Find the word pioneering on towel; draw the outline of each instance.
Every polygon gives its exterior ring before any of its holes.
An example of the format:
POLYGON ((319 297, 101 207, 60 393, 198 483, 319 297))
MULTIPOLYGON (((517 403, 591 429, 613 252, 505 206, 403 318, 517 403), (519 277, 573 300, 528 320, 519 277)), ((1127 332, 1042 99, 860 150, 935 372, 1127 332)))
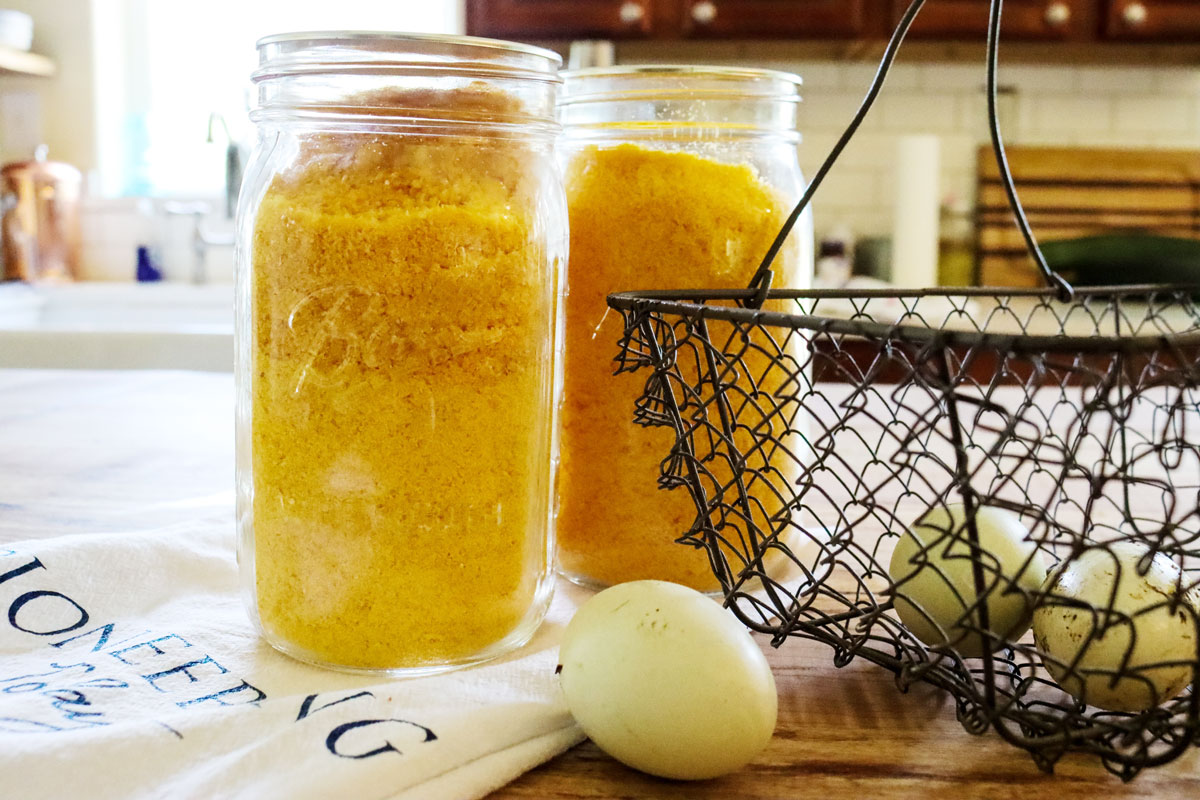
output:
MULTIPOLYGON (((50 572, 39 558, 9 550, 0 552, 0 608, 12 629, 47 640, 46 669, 9 675, 0 670, 0 699, 20 700, 18 713, 11 713, 10 703, 0 703, 0 731, 15 733, 55 733, 109 725, 126 720, 123 711, 145 705, 147 697, 178 708, 226 706, 257 706, 266 693, 230 671, 176 632, 164 632, 116 621, 94 622, 86 607, 69 595, 46 586, 50 572), (139 702, 130 703, 130 692, 140 694, 139 702), (10 568, 7 561, 22 562, 10 568)), ((398 741, 432 742, 438 738, 431 728, 408 720, 390 717, 355 719, 335 725, 326 733, 324 745, 330 754, 343 758, 362 759, 387 753, 402 754, 398 741), (362 734, 373 727, 382 735, 369 739, 362 734)), ((362 690, 348 693, 309 694, 300 700, 295 721, 299 723, 330 707, 351 701, 374 699, 374 692, 362 690)), ((185 735, 165 721, 154 723, 180 739, 185 735)))

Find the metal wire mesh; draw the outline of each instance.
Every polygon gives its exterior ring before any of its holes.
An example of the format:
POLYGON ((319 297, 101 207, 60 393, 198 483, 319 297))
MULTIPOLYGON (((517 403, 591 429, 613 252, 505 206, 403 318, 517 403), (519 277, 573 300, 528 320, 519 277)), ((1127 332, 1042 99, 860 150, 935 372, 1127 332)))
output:
MULTIPOLYGON (((953 694, 963 727, 974 734, 993 729, 1048 771, 1065 752, 1099 755, 1108 769, 1128 780, 1143 767, 1170 761, 1200 736, 1198 696, 1191 688, 1176 696, 1153 680, 1170 669, 1195 687, 1200 629, 1195 602, 1200 568, 1200 313, 1189 290, 1134 288, 1080 291, 1068 302, 1049 291, 898 294, 772 291, 763 309, 749 308, 758 292, 628 292, 608 299, 626 318, 617 371, 644 371, 646 378, 635 416, 640 425, 673 427, 676 443, 662 461, 660 485, 689 491, 698 512, 680 541, 706 550, 729 607, 752 629, 770 634, 776 646, 793 636, 830 646, 836 666, 862 658, 894 671, 900 688, 925 680, 953 694), (975 516, 986 506, 1016 513, 1045 561, 1061 570, 1092 549, 1114 554, 1130 541, 1176 566, 1172 585, 1131 612, 1110 592, 1105 603, 1085 603, 1053 582, 1021 587, 981 543, 975 516), (920 568, 942 570, 933 556, 964 547, 971 579, 955 587, 958 613, 941 641, 923 642, 896 614, 895 599, 908 597, 907 581, 888 574, 892 550, 930 511, 961 503, 967 512, 913 557, 920 568), (1147 709, 1115 711, 1086 704, 1062 689, 1090 681, 1085 660, 1052 658, 1030 635, 989 625, 992 597, 1017 594, 1027 608, 1060 608, 1083 617, 1080 653, 1127 636, 1116 663, 1098 667, 1102 684, 1142 691, 1147 709), (1184 647, 1149 656, 1139 646, 1170 633, 1141 626, 1153 611, 1179 616, 1184 647), (964 657, 971 636, 988 642, 978 657, 964 657)), ((1135 568, 1140 575, 1151 565, 1149 554, 1135 568)))

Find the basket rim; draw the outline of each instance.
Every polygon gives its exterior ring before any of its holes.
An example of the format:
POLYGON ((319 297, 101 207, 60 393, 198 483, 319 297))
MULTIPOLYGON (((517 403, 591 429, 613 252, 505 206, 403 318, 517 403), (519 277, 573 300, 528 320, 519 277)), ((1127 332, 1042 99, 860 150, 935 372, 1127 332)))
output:
MULTIPOLYGON (((652 311, 672 315, 809 330, 821 333, 845 335, 880 341, 895 341, 935 347, 944 346, 982 347, 1019 353, 1048 352, 1094 353, 1117 352, 1133 354, 1180 347, 1200 346, 1200 326, 1183 332, 1132 336, 1108 335, 1039 335, 989 332, 985 330, 944 329, 912 324, 887 323, 833 316, 796 314, 751 308, 706 305, 710 301, 749 302, 760 295, 755 289, 698 290, 694 289, 622 291, 607 295, 607 305, 619 311, 652 311)), ((1025 297, 1057 299, 1056 288, 942 287, 934 289, 769 289, 766 300, 828 300, 915 299, 925 297, 1025 297)), ((1151 284, 1076 288, 1075 299, 1132 297, 1175 292, 1200 293, 1200 285, 1188 284, 1175 285, 1151 284)))

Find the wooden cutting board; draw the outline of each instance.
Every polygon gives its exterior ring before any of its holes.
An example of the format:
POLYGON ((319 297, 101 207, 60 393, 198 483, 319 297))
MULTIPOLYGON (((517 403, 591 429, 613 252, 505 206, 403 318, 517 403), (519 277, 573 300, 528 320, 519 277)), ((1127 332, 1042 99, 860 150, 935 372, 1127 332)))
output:
MULTIPOLYGON (((1200 239, 1200 150, 1103 149, 1044 147, 1009 147, 1006 153, 1017 191, 1037 240, 1045 241, 1108 233, 1134 231, 1200 239)), ((979 148, 977 160, 976 258, 979 283, 991 286, 1041 286, 1043 280, 1027 250, 1009 207, 990 145, 979 148)))

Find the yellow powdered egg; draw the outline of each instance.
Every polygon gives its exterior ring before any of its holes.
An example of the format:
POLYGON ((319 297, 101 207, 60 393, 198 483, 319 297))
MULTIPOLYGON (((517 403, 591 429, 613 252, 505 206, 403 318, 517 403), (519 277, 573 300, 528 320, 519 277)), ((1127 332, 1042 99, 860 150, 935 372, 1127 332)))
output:
MULTIPOLYGON (((325 131, 304 134, 292 165, 273 178, 257 212, 252 244, 253 371, 251 385, 254 558, 259 618, 267 635, 309 660, 363 668, 395 668, 467 658, 511 632, 528 610, 547 557, 544 535, 550 444, 548 370, 555 281, 538 241, 531 152, 519 144, 448 135, 422 137, 325 131)), ((489 106, 512 101, 493 92, 462 90, 450 96, 423 96, 425 103, 489 106)))
MULTIPOLYGON (((565 373, 558 526, 560 566, 568 575, 588 583, 607 585, 629 580, 656 579, 675 582, 708 592, 719 588, 706 552, 674 541, 693 526, 698 511, 686 490, 660 491, 657 480, 677 434, 669 427, 646 427, 632 424, 636 400, 645 388, 644 373, 612 375, 622 329, 621 315, 607 310, 605 297, 614 291, 692 288, 744 288, 773 240, 787 211, 780 196, 750 165, 720 161, 691 153, 624 144, 610 147, 586 146, 569 162, 565 176, 570 220, 570 278, 566 309, 565 373)), ((748 372, 758 381, 757 389, 769 394, 784 381, 782 370, 766 374, 770 360, 764 353, 748 352, 739 380, 749 386, 748 372)), ((754 487, 764 504, 754 522, 763 530, 780 505, 770 491, 754 487)), ((705 465, 713 474, 710 490, 721 484, 733 490, 729 465, 716 458, 705 465)), ((751 453, 750 464, 765 467, 763 451, 754 451, 747 429, 735 435, 734 444, 751 453)), ((710 340, 719 344, 733 334, 727 323, 709 322, 710 340)), ((745 564, 732 550, 726 552, 735 573, 745 564)), ((684 380, 694 380, 694 364, 679 364, 684 380)), ((767 558, 779 563, 789 557, 774 549, 767 558)), ((786 272, 786 252, 775 269, 786 272)), ((743 423, 753 425, 750 411, 744 412, 743 423)))

